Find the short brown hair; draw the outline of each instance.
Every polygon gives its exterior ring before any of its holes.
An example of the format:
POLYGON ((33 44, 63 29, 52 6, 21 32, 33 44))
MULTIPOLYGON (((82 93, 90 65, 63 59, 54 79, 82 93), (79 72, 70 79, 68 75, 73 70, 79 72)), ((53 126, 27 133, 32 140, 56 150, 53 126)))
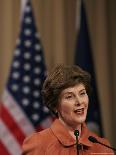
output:
POLYGON ((60 64, 62 65, 57 65, 51 72, 47 77, 45 81, 44 82, 42 91, 43 101, 46 106, 53 112, 55 112, 56 107, 57 109, 59 96, 61 92, 61 91, 69 87, 74 86, 77 84, 81 83, 84 84, 85 88, 86 88, 87 94, 90 94, 91 88, 90 84, 91 78, 90 74, 82 69, 78 66, 74 65, 70 66, 64 65, 60 64))

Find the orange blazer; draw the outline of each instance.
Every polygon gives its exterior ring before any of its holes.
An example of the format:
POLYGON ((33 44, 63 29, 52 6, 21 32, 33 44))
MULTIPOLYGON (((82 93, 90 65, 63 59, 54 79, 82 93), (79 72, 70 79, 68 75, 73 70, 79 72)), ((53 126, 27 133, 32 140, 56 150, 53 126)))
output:
MULTIPOLYGON (((53 123, 51 127, 40 132, 35 133, 33 134, 24 141, 23 146, 23 151, 22 155, 77 155, 76 144, 75 146, 75 141, 61 122, 57 119, 53 122, 53 123)), ((85 123, 82 126, 82 131, 81 136, 79 140, 80 147, 79 148, 79 155, 93 155, 114 155, 114 153, 109 149, 99 144, 90 142, 88 139, 89 136, 93 136, 99 141, 105 144, 109 145, 109 143, 106 139, 98 137, 97 135, 90 131, 88 129, 85 123)))

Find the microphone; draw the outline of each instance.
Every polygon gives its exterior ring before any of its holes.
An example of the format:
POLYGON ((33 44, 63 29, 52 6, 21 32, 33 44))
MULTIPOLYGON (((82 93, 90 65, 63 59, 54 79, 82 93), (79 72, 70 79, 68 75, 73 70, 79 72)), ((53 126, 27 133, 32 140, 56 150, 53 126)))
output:
POLYGON ((105 144, 98 141, 95 137, 91 136, 88 137, 89 141, 90 141, 94 143, 98 143, 108 148, 114 150, 112 151, 116 151, 116 149, 105 144))
POLYGON ((80 131, 76 130, 75 129, 74 134, 77 138, 79 136, 79 132, 80 131))
POLYGON ((79 130, 75 130, 74 133, 74 134, 76 138, 76 145, 77 151, 77 155, 79 155, 78 142, 79 130))

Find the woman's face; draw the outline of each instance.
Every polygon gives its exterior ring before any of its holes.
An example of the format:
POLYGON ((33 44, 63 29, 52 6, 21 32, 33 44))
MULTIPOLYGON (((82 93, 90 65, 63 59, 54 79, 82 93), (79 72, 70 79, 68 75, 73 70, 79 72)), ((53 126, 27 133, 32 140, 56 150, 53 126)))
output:
POLYGON ((88 96, 86 92, 85 86, 81 83, 75 86, 64 89, 61 93, 59 99, 59 105, 57 109, 58 111, 59 120, 60 119, 67 125, 73 128, 75 128, 86 120, 87 111, 88 107, 88 103, 89 101, 88 96))

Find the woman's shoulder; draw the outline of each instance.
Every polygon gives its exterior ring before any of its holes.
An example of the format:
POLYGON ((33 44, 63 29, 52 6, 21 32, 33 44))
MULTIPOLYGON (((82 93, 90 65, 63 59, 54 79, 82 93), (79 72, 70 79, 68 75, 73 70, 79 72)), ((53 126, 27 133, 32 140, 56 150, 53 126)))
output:
POLYGON ((43 139, 45 142, 47 139, 51 134, 50 128, 46 129, 45 129, 39 132, 35 132, 33 133, 24 140, 24 144, 25 142, 29 142, 36 143, 41 141, 42 143, 43 139))
POLYGON ((39 150, 42 152, 43 150, 44 152, 44 146, 47 145, 48 141, 49 143, 50 134, 51 136, 50 132, 51 132, 49 128, 42 131, 38 132, 36 132, 32 133, 31 135, 26 138, 25 139, 22 146, 23 152, 23 154, 28 154, 29 151, 29 153, 32 152, 33 154, 34 151, 39 150))

